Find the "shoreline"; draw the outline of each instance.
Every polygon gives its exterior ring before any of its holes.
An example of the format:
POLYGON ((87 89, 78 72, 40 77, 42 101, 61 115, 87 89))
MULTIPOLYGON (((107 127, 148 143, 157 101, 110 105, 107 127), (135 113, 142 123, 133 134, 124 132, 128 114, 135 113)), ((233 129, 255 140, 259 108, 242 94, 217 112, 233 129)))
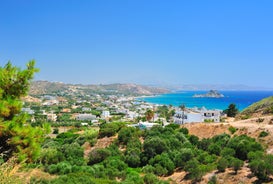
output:
POLYGON ((196 108, 194 107, 200 108, 204 107, 209 110, 215 110, 213 109, 223 110, 227 109, 230 104, 232 103, 236 104, 237 108, 242 111, 246 108, 254 103, 259 101, 266 97, 273 96, 273 91, 229 91, 223 92, 225 98, 193 98, 192 95, 196 94, 196 91, 191 91, 185 92, 180 93, 171 93, 155 95, 144 95, 133 98, 137 101, 142 101, 149 104, 154 105, 171 105, 175 107, 179 107, 179 105, 184 104, 189 108, 196 108))

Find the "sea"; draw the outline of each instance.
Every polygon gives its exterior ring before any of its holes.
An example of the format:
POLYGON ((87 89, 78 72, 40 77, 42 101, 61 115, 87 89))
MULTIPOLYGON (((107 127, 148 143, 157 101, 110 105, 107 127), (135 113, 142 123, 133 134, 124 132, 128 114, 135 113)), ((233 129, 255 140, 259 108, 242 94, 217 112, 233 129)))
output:
POLYGON ((199 107, 198 108, 204 107, 208 109, 217 109, 222 110, 226 109, 232 103, 236 104, 237 108, 241 111, 252 104, 265 98, 273 95, 273 91, 218 91, 225 96, 222 98, 194 98, 193 95, 198 94, 205 94, 209 91, 180 91, 178 92, 148 97, 143 97, 137 98, 137 100, 146 102, 154 104, 166 105, 179 106, 182 104, 189 108, 199 107))

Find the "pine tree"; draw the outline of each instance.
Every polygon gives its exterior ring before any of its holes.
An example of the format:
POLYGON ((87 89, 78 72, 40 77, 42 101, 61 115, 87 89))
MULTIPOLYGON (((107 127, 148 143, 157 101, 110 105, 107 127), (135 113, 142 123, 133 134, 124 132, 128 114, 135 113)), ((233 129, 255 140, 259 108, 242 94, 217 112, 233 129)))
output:
POLYGON ((239 110, 237 108, 235 104, 231 104, 227 107, 229 108, 223 111, 227 114, 228 117, 234 117, 238 114, 239 110))
POLYGON ((27 115, 21 112, 22 104, 21 98, 27 95, 30 85, 31 80, 33 79, 34 73, 38 72, 38 70, 35 66, 35 61, 33 60, 27 64, 27 68, 25 70, 21 70, 19 67, 13 66, 9 61, 4 67, 0 67, 0 146, 0 157, 3 157, 5 161, 14 155, 16 155, 19 161, 26 161, 30 162, 38 156, 39 152, 40 144, 43 139, 45 133, 43 128, 34 128, 30 126, 27 122, 27 115))

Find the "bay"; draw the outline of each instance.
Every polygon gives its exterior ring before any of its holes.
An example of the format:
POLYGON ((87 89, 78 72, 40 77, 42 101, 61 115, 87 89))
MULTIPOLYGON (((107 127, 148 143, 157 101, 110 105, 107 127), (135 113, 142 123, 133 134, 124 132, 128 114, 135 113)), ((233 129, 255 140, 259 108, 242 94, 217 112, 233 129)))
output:
POLYGON ((193 95, 198 94, 204 94, 208 92, 206 91, 181 91, 179 92, 166 94, 150 97, 145 97, 137 98, 138 100, 143 101, 154 104, 178 106, 182 104, 189 108, 199 107, 197 108, 205 107, 208 109, 218 109, 223 110, 227 108, 229 104, 234 103, 240 111, 252 104, 264 98, 271 96, 273 96, 273 91, 218 91, 226 97, 220 98, 193 98, 193 95))

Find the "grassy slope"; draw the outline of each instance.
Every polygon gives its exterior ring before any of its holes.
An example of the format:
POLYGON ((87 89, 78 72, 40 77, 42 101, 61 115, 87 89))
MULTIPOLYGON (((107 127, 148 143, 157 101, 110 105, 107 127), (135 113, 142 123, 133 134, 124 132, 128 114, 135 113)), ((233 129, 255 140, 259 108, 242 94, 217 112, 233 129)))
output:
POLYGON ((248 107, 244 110, 242 111, 240 115, 245 115, 252 116, 254 114, 264 114, 262 115, 269 114, 273 114, 273 96, 266 98, 260 101, 255 103, 248 107))

